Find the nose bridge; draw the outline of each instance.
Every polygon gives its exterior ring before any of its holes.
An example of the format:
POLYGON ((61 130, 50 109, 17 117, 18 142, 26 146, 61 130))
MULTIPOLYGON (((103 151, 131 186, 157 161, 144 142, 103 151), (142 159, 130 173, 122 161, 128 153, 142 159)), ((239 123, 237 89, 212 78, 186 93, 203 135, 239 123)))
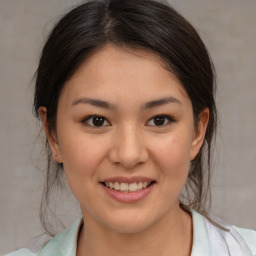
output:
POLYGON ((114 141, 112 151, 112 159, 115 163, 119 163, 123 165, 123 166, 127 168, 131 168, 135 166, 136 164, 145 162, 147 158, 147 150, 143 139, 143 135, 142 132, 139 127, 136 126, 136 124, 127 124, 118 128, 114 137, 114 141))

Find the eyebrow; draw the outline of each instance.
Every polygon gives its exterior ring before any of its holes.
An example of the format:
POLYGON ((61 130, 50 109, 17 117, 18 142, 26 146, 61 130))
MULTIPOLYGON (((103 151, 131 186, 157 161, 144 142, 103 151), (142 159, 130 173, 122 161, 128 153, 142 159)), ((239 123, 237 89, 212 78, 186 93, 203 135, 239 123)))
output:
POLYGON ((116 109, 116 106, 105 101, 96 99, 88 98, 80 98, 76 100, 72 103, 72 107, 73 106, 80 104, 88 104, 99 107, 107 109, 116 109))
POLYGON ((148 109, 156 107, 169 103, 176 103, 181 104, 181 103, 177 98, 173 97, 163 97, 165 98, 158 99, 151 101, 145 103, 142 107, 142 109, 148 109))
MULTIPOLYGON (((72 107, 73 106, 80 104, 89 104, 98 107, 108 109, 116 110, 117 108, 117 106, 106 101, 101 100, 97 99, 87 98, 79 98, 72 103, 72 107)), ((177 98, 173 97, 165 97, 163 98, 162 98, 150 101, 142 105, 141 109, 149 109, 167 104, 168 103, 176 103, 181 104, 181 103, 177 98)))

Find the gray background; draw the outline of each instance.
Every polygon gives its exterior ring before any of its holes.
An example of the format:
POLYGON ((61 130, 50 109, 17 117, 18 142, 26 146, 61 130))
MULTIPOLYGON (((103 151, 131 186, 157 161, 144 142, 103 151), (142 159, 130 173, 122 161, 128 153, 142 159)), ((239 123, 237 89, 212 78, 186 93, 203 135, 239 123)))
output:
MULTIPOLYGON (((48 32, 61 14, 79 2, 74 0, 0 0, 0 254, 22 247, 30 242, 33 237, 42 233, 38 213, 41 192, 43 185, 43 167, 42 139, 37 137, 40 126, 32 115, 32 100, 33 84, 31 80, 36 68, 41 48, 48 32)), ((255 181, 256 177, 256 139, 255 135, 256 125, 256 68, 256 0, 216 0, 212 1, 200 0, 170 0, 174 7, 184 15, 198 30, 209 50, 215 64, 218 76, 218 86, 217 101, 220 117, 220 122, 214 162, 213 195, 212 213, 235 225, 256 229, 256 207, 255 203, 256 195, 255 181)), ((57 214, 61 213, 63 221, 68 225, 79 216, 79 208, 68 191, 60 198, 55 200, 62 200, 62 208, 58 210, 57 214)))

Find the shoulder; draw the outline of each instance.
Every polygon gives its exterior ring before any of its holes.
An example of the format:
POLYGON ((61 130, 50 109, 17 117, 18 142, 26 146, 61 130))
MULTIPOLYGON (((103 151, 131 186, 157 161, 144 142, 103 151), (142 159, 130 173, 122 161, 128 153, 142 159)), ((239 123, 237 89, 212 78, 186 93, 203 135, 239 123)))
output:
POLYGON ((20 250, 3 255, 6 256, 36 256, 39 254, 35 253, 32 253, 30 250, 26 249, 20 249, 20 250))
POLYGON ((3 256, 47 256, 51 255, 58 256, 64 256, 75 255, 76 250, 77 238, 80 228, 83 222, 81 218, 80 220, 76 221, 71 227, 65 230, 54 237, 40 249, 36 252, 33 252, 28 249, 21 249, 17 251, 9 253, 3 256))
POLYGON ((256 256, 256 231, 245 229, 239 228, 232 225, 226 225, 221 221, 216 223, 225 229, 223 229, 211 223, 209 220, 205 219, 205 221, 208 231, 209 240, 211 245, 212 251, 217 252, 221 251, 223 253, 220 255, 227 255, 224 252, 231 255, 235 255, 256 256))
POLYGON ((192 210, 193 217, 194 237, 194 241, 193 248, 196 253, 191 255, 231 255, 256 256, 256 231, 245 229, 240 228, 230 225, 225 224, 222 220, 216 219, 215 217, 211 217, 211 219, 206 218, 197 212, 192 210), (207 251, 207 254, 204 253, 207 251))
POLYGON ((239 228, 235 226, 232 227, 243 237, 243 238, 250 249, 253 255, 256 256, 256 231, 249 229, 239 228))

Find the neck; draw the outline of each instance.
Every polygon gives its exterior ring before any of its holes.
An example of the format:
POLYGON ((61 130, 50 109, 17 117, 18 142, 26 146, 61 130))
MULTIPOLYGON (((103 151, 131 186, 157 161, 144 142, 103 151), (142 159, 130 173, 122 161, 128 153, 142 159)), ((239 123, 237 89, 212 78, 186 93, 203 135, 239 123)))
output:
POLYGON ((115 256, 119 255, 126 256, 130 255, 151 256, 155 255, 162 256, 169 255, 190 256, 192 245, 192 221, 190 215, 179 208, 176 212, 163 217, 160 221, 156 223, 146 230, 130 234, 120 233, 110 229, 105 228, 92 222, 87 220, 85 226, 83 226, 79 235, 77 249, 77 256, 115 256))

